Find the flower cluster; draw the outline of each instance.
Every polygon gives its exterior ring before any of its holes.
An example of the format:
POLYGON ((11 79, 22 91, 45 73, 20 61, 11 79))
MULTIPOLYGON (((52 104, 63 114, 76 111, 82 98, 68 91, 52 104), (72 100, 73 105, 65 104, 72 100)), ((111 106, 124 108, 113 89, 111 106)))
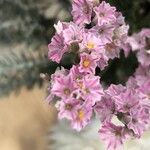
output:
POLYGON ((97 0, 73 0, 72 11, 73 21, 68 23, 59 21, 55 26, 56 33, 48 46, 49 50, 48 54, 48 58, 53 61, 59 63, 65 53, 72 53, 77 56, 74 64, 70 70, 63 68, 57 70, 51 77, 51 83, 49 89, 50 94, 47 100, 51 101, 57 98, 56 106, 57 107, 59 120, 65 118, 70 121, 73 129, 79 131, 89 124, 93 115, 97 113, 102 125, 99 131, 101 139, 106 143, 107 149, 113 150, 122 145, 125 139, 132 137, 139 138, 149 126, 150 116, 150 75, 149 71, 150 63, 149 49, 147 49, 150 36, 150 30, 146 29, 140 33, 128 38, 128 25, 125 24, 124 18, 120 12, 116 11, 116 8, 111 6, 103 0, 100 4, 97 0), (98 67, 102 70, 107 66, 109 60, 119 56, 121 48, 127 53, 129 47, 133 50, 139 49, 137 55, 141 65, 137 70, 134 76, 129 78, 126 86, 120 85, 111 85, 106 89, 102 86, 100 77, 96 75, 96 67, 98 67), (112 121, 116 118, 121 123, 118 125, 112 121))
POLYGON ((144 29, 142 29, 142 31, 138 33, 134 34, 130 37, 128 37, 127 43, 129 43, 130 47, 133 50, 131 51, 135 51, 137 52, 137 56, 138 60, 141 65, 146 67, 150 66, 150 29, 146 28, 144 29))

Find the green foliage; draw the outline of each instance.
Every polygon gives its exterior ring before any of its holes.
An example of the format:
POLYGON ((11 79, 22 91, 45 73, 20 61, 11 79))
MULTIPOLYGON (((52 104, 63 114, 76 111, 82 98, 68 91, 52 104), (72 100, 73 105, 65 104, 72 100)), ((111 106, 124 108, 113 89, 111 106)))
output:
POLYGON ((60 13, 65 13, 66 17, 70 17, 68 15, 70 6, 70 2, 67 0, 16 0, 0 0, 0 43, 4 44, 8 44, 22 42, 31 46, 35 45, 38 46, 45 43, 49 41, 54 31, 53 26, 54 22, 56 22, 56 20, 61 19, 60 13))
POLYGON ((6 95, 10 93, 13 90, 17 91, 18 90, 24 85, 25 86, 29 89, 30 89, 36 84, 37 84, 41 87, 43 83, 43 81, 40 77, 40 73, 42 72, 43 73, 48 72, 50 75, 56 69, 57 65, 54 63, 48 61, 46 57, 41 54, 37 55, 39 56, 34 56, 30 51, 27 55, 26 52, 21 52, 20 55, 18 55, 12 52, 8 53, 10 54, 5 55, 1 58, 0 59, 0 96, 6 95))

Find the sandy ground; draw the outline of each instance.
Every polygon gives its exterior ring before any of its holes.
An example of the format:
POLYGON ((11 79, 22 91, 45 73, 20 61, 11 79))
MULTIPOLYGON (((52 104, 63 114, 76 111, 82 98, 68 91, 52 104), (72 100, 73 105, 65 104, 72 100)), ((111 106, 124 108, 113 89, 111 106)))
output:
POLYGON ((46 150, 47 145, 48 143, 46 140, 46 134, 52 123, 55 122, 55 115, 56 115, 55 111, 53 107, 48 105, 44 102, 45 94, 45 88, 41 89, 35 88, 31 91, 24 89, 23 88, 18 96, 16 94, 12 93, 9 97, 1 98, 0 99, 0 150, 46 150))

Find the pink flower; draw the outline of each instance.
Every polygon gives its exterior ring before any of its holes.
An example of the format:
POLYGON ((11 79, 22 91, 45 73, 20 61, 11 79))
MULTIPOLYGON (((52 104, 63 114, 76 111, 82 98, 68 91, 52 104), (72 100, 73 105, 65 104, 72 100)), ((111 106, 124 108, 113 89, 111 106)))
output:
POLYGON ((133 89, 137 89, 139 87, 137 82, 136 78, 131 76, 131 78, 130 76, 126 84, 127 88, 128 88, 131 89, 129 88, 133 89))
POLYGON ((127 124, 128 128, 133 130, 134 134, 138 137, 142 137, 141 136, 146 129, 147 129, 150 119, 150 113, 147 113, 147 111, 145 111, 145 109, 138 107, 136 108, 132 110, 131 110, 130 114, 131 118, 131 121, 127 124))
POLYGON ((105 143, 107 147, 107 150, 114 150, 119 148, 123 143, 126 138, 126 132, 125 127, 119 126, 115 126, 114 124, 110 123, 106 123, 106 125, 105 123, 99 131, 100 136, 101 138, 105 143))
POLYGON ((79 25, 89 24, 91 21, 92 13, 92 9, 93 7, 92 2, 91 2, 88 0, 73 0, 72 11, 73 18, 75 23, 79 25))
POLYGON ((121 12, 116 12, 118 11, 115 12, 116 20, 113 20, 116 22, 113 22, 114 27, 115 26, 119 26, 125 24, 124 16, 123 16, 121 12))
POLYGON ((54 83, 52 85, 51 93, 61 98, 66 99, 64 98, 69 98, 74 90, 75 90, 74 84, 70 76, 63 76, 59 78, 56 78, 56 82, 55 80, 54 83))
POLYGON ((52 60, 53 61, 57 61, 55 62, 59 63, 64 53, 67 52, 67 47, 64 43, 64 37, 63 39, 62 34, 58 35, 60 34, 55 34, 55 36, 53 37, 51 42, 48 46, 49 49, 48 54, 48 58, 52 60))
POLYGON ((127 87, 139 88, 142 87, 142 86, 144 83, 149 81, 150 73, 147 67, 147 70, 145 67, 141 67, 141 65, 136 71, 134 75, 134 77, 130 77, 128 81, 127 82, 127 87))
POLYGON ((135 51, 140 50, 138 49, 143 49, 145 44, 145 38, 143 38, 143 34, 142 36, 140 31, 139 33, 135 33, 127 39, 128 42, 131 47, 132 50, 135 51))
POLYGON ((150 79, 149 79, 145 81, 139 88, 143 93, 149 95, 150 97, 150 79))
POLYGON ((69 45, 72 43, 77 43, 82 41, 83 29, 75 24, 76 23, 71 22, 68 27, 69 28, 67 28, 63 31, 63 35, 65 43, 69 45))
POLYGON ((148 52, 147 53, 145 49, 141 49, 137 54, 138 60, 142 65, 148 67, 146 66, 150 66, 150 54, 148 52))
POLYGON ((80 105, 80 104, 79 100, 73 99, 69 99, 65 100, 59 101, 56 103, 56 108, 57 108, 59 112, 58 114, 58 118, 61 119, 65 118, 69 120, 72 120, 77 110, 77 109, 80 105))
POLYGON ((81 92, 81 97, 88 103, 92 104, 92 106, 96 104, 95 103, 101 100, 101 98, 104 94, 103 89, 100 83, 100 77, 91 75, 86 75, 83 80, 83 84, 81 92))
POLYGON ((124 43, 125 43, 128 37, 127 35, 128 35, 129 26, 124 24, 120 26, 115 28, 113 36, 113 40, 116 45, 116 46, 120 46, 121 47, 123 42, 124 43))
POLYGON ((100 46, 101 48, 100 42, 101 44, 101 39, 96 37, 94 34, 90 33, 85 33, 83 36, 83 40, 81 44, 80 43, 81 52, 84 51, 89 53, 90 52, 94 51, 99 50, 100 46))
POLYGON ((109 121, 110 122, 115 112, 115 105, 112 99, 110 98, 112 97, 106 96, 104 97, 102 97, 101 101, 96 103, 95 107, 94 108, 97 113, 99 118, 100 118, 101 122, 104 123, 109 121))
POLYGON ((150 89, 147 87, 149 83, 150 74, 150 70, 146 67, 144 67, 140 65, 136 70, 135 75, 134 73, 134 77, 130 77, 126 84, 128 88, 139 89, 144 93, 145 93, 150 89), (147 82, 147 86, 146 84, 147 82))
POLYGON ((147 43, 150 38, 150 29, 146 28, 145 28, 141 30, 142 31, 136 34, 135 33, 135 37, 138 42, 140 49, 142 49, 149 50, 149 46, 147 44, 149 43, 147 43))
POLYGON ((108 58, 114 59, 115 57, 119 57, 120 53, 120 48, 117 46, 112 42, 113 43, 107 43, 105 46, 105 53, 108 58))
POLYGON ((86 73, 81 73, 79 70, 79 66, 74 66, 70 69, 70 73, 69 74, 72 79, 74 83, 74 87, 75 86, 77 90, 72 94, 76 94, 74 95, 78 96, 80 96, 80 94, 78 95, 78 93, 83 87, 83 79, 86 75, 86 73))
POLYGON ((71 124, 72 128, 78 131, 82 131, 80 130, 82 129, 88 124, 89 124, 90 121, 92 116, 93 111, 93 107, 92 109, 91 105, 83 105, 81 106, 77 109, 75 116, 74 114, 74 116, 73 121, 72 119, 71 124))
POLYGON ((137 41, 134 37, 130 36, 132 37, 128 37, 127 40, 127 42, 130 46, 133 52, 134 51, 135 51, 139 49, 139 45, 137 41))
POLYGON ((76 98, 81 98, 83 102, 85 101, 87 103, 91 103, 91 105, 94 105, 96 102, 101 100, 101 96, 105 93, 103 93, 103 88, 101 86, 100 82, 100 78, 98 76, 94 76, 94 75, 80 73, 78 68, 77 66, 73 66, 73 68, 71 70, 70 75, 73 81, 74 81, 74 85, 76 89, 73 93, 73 95, 76 95, 76 98))
POLYGON ((138 50, 137 56, 138 58, 138 60, 142 65, 148 67, 146 66, 150 66, 150 29, 143 29, 142 31, 136 34, 134 34, 127 40, 133 51, 138 50))
POLYGON ((112 52, 113 52, 111 56, 113 56, 110 58, 119 57, 120 51, 120 49, 123 49, 126 57, 127 56, 128 56, 130 50, 129 45, 128 43, 127 45, 128 37, 128 32, 129 26, 125 24, 122 25, 118 26, 120 27, 116 27, 113 33, 113 43, 114 47, 113 51, 109 51, 112 52))
POLYGON ((100 43, 101 45, 105 45, 104 44, 112 42, 112 39, 114 27, 113 27, 109 25, 103 25, 99 26, 97 25, 95 26, 91 29, 90 30, 91 34, 92 33, 97 37, 98 37, 101 42, 100 43))
POLYGON ((136 70, 135 75, 138 76, 136 75, 145 76, 147 79, 150 78, 150 68, 148 67, 144 67, 146 66, 139 65, 139 66, 136 70))
POLYGON ((73 81, 75 81, 75 82, 80 80, 83 79, 83 78, 86 74, 80 72, 79 69, 79 65, 75 66, 74 64, 70 70, 70 73, 69 73, 73 81))
POLYGON ((67 75, 69 74, 69 70, 68 70, 63 67, 62 66, 60 70, 59 66, 58 69, 57 67, 55 73, 51 75, 51 83, 55 82, 57 79, 58 78, 62 78, 67 75))
POLYGON ((112 97, 122 94, 120 93, 124 93, 126 89, 126 87, 124 87, 124 86, 120 84, 116 85, 115 84, 111 84, 108 88, 108 89, 104 91, 111 97, 114 96, 112 97))
POLYGON ((93 56, 94 54, 96 58, 97 56, 97 61, 96 62, 98 67, 102 70, 107 66, 108 66, 108 62, 109 58, 104 54, 103 55, 103 50, 104 50, 103 48, 102 52, 96 53, 92 53, 93 56))
POLYGON ((109 3, 107 3, 104 1, 103 0, 99 6, 94 8, 94 11, 97 17, 98 21, 98 25, 100 26, 104 24, 107 24, 114 21, 115 19, 116 21, 115 11, 116 11, 115 7, 111 7, 109 3))
POLYGON ((141 32, 141 33, 143 36, 143 38, 148 37, 146 38, 150 38, 150 29, 148 28, 143 28, 141 32))
POLYGON ((138 88, 140 97, 141 97, 141 101, 140 102, 141 106, 142 106, 149 109, 150 112, 150 80, 148 80, 144 83, 138 88))
POLYGON ((117 107, 116 109, 120 112, 127 113, 131 111, 131 109, 133 109, 138 106, 140 98, 138 95, 138 94, 135 90, 131 89, 127 89, 125 92, 121 93, 118 95, 113 97, 113 98, 115 101, 116 107, 117 107))
POLYGON ((95 57, 94 59, 91 55, 84 53, 80 55, 81 57, 79 69, 80 72, 85 73, 90 73, 95 74, 95 70, 97 65, 96 62, 95 57))

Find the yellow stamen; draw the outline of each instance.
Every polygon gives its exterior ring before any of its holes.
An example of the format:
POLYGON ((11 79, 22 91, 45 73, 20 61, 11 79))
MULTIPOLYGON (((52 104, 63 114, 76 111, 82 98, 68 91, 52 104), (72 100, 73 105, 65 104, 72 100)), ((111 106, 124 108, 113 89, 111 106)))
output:
POLYGON ((79 110, 78 113, 78 118, 79 120, 83 120, 85 115, 83 110, 79 110))
POLYGON ((91 64, 90 60, 86 59, 83 61, 83 67, 88 68, 90 65, 91 64))
POLYGON ((86 47, 89 49, 93 49, 95 46, 93 42, 90 41, 88 42, 86 47))

